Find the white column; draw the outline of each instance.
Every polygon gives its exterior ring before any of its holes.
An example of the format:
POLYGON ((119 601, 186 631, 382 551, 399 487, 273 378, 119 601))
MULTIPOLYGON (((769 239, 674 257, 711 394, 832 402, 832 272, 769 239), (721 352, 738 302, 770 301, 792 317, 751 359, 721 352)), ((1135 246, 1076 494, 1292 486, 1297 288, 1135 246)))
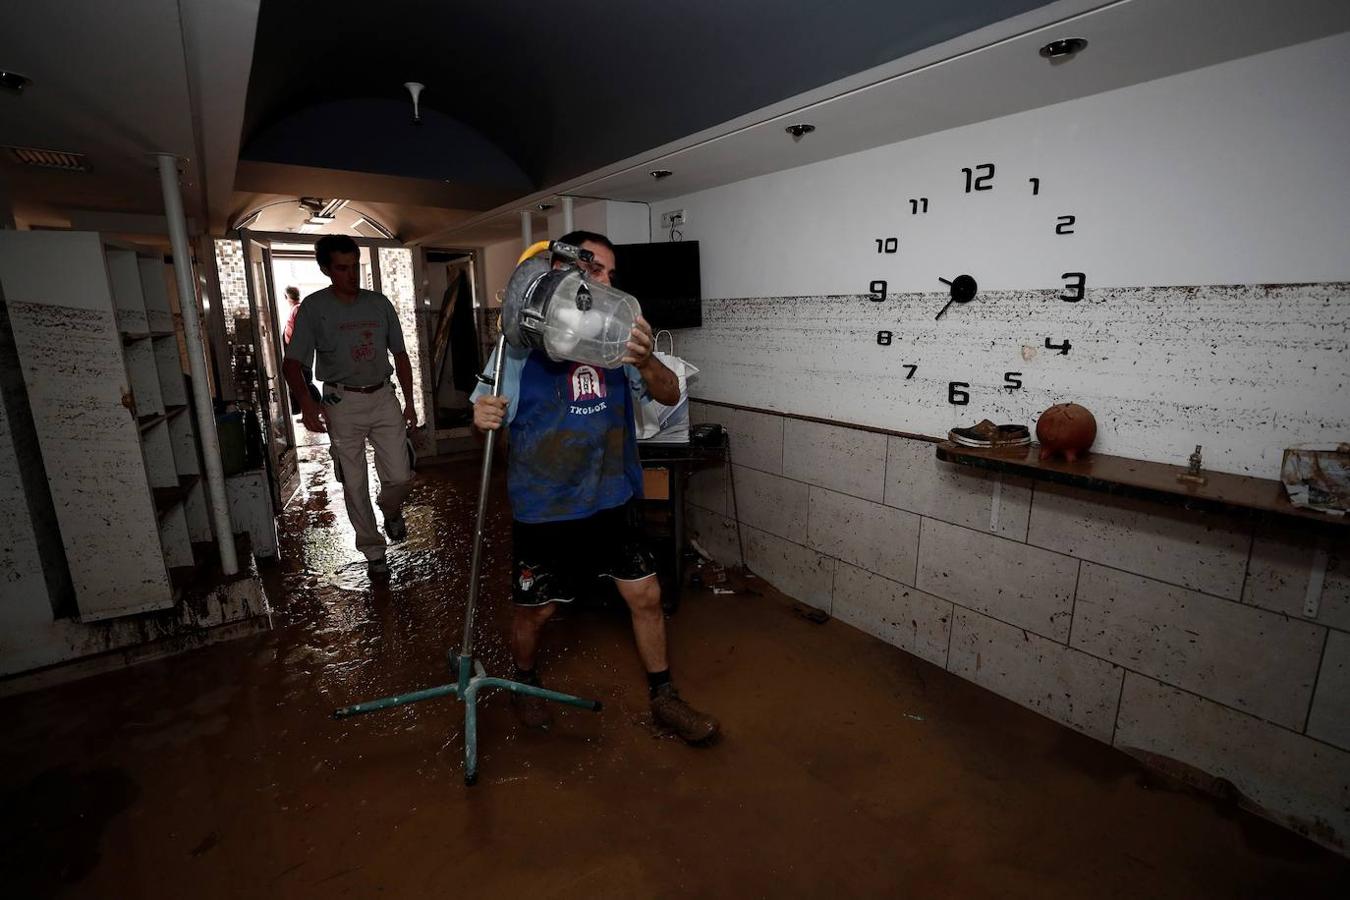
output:
POLYGON ((565 195, 562 199, 562 228, 563 234, 571 233, 574 229, 574 221, 573 198, 565 195))
POLYGON ((532 225, 531 216, 529 210, 523 210, 520 212, 522 235, 523 250, 527 248, 533 243, 532 234, 532 225))
POLYGON ((238 573, 238 564, 229 512, 212 399, 209 387, 201 324, 192 271, 192 258, 178 177, 177 159, 173 154, 157 154, 162 190, 172 249, 194 397, 195 409, 222 571, 226 576, 238 573))

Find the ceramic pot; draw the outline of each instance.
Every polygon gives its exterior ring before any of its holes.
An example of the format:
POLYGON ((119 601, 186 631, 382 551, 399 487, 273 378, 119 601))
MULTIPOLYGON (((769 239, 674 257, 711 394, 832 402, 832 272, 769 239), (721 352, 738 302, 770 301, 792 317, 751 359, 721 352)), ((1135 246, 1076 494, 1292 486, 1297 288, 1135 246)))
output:
POLYGON ((1086 454, 1095 440, 1097 429, 1095 418, 1089 410, 1077 403, 1064 403, 1052 406, 1040 415, 1036 425, 1036 433, 1040 446, 1039 458, 1043 460, 1059 454, 1071 462, 1086 454))

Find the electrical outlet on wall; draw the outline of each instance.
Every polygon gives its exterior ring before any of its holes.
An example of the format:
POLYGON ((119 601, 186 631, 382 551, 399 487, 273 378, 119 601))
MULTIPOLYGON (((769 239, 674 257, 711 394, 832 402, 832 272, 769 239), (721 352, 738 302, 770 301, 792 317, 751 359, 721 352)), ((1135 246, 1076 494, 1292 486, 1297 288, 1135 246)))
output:
POLYGON ((661 219, 661 224, 663 228, 668 229, 681 227, 687 224, 686 212, 682 209, 668 211, 663 213, 661 219))

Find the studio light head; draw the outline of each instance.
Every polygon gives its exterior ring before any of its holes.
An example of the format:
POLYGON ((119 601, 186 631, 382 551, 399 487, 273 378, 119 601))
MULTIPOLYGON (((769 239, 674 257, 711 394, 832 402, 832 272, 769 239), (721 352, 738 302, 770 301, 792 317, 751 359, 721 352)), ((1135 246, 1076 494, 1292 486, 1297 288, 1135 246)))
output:
POLYGON ((543 349, 554 361, 575 361, 610 369, 619 366, 627 351, 626 344, 641 308, 634 297, 610 286, 588 280, 575 262, 589 257, 590 252, 555 240, 547 245, 547 252, 539 252, 519 264, 509 280, 503 301, 502 328, 508 344, 521 349, 543 349), (565 260, 565 265, 555 269, 551 261, 555 256, 565 260))

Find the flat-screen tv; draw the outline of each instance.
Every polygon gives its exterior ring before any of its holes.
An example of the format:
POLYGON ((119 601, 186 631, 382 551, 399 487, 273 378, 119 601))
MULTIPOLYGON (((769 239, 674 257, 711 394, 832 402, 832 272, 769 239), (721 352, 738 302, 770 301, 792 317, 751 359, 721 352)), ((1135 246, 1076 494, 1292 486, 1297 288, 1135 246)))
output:
POLYGON ((636 297, 646 318, 654 330, 701 327, 701 291, 699 245, 697 240, 655 243, 616 245, 615 286, 636 297))

